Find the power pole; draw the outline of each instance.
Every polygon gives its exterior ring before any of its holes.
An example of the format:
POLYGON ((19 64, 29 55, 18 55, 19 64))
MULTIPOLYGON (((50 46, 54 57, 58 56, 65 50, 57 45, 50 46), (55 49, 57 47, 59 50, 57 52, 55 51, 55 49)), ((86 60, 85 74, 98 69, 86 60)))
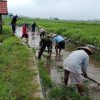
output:
POLYGON ((2 30, 2 14, 0 14, 0 33, 2 30))
POLYGON ((7 0, 0 0, 0 31, 2 31, 2 27, 3 23, 2 19, 2 15, 7 15, 8 14, 7 5, 7 0))

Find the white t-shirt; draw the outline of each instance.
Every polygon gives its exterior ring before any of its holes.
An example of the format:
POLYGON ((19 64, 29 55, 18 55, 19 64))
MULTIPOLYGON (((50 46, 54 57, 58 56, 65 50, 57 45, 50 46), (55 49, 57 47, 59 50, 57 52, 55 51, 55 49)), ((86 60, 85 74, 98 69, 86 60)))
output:
POLYGON ((41 33, 45 30, 42 28, 40 28, 39 31, 41 33))
POLYGON ((83 50, 75 50, 77 51, 73 51, 64 61, 63 66, 64 69, 74 73, 81 74, 83 72, 87 72, 87 67, 89 64, 89 57, 87 53, 83 50))

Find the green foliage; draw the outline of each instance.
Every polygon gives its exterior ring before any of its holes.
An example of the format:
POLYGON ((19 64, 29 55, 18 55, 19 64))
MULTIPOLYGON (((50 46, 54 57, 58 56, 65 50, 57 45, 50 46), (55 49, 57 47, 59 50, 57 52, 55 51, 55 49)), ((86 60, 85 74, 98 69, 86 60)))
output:
POLYGON ((30 56, 31 58, 30 52, 25 46, 21 45, 19 39, 18 39, 15 37, 10 37, 6 39, 5 39, 3 43, 0 47, 0 100, 29 100, 33 98, 32 93, 34 93, 37 89, 37 84, 32 84, 33 77, 35 73, 36 72, 32 71, 29 67, 30 67, 30 56), (11 45, 11 49, 9 49, 10 47, 11 45))
POLYGON ((60 20, 56 21, 52 20, 35 20, 36 22, 39 26, 43 26, 47 31, 52 32, 63 35, 64 36, 70 38, 75 41, 79 41, 81 43, 87 43, 92 44, 100 48, 100 33, 99 35, 100 31, 100 24, 95 22, 91 23, 93 22, 78 22, 64 21, 60 20))
POLYGON ((39 73, 42 81, 43 86, 46 88, 50 88, 52 86, 52 82, 50 76, 47 71, 45 67, 44 68, 44 64, 43 61, 39 61, 38 64, 39 73))
POLYGON ((34 48, 32 48, 33 53, 36 53, 36 49, 34 48))
POLYGON ((87 96, 83 96, 85 97, 79 95, 76 91, 75 87, 71 87, 59 86, 60 87, 56 87, 52 88, 50 92, 49 93, 49 98, 48 96, 49 100, 91 100, 91 98, 87 96))
POLYGON ((1 42, 6 38, 10 37, 12 35, 11 32, 12 34, 11 28, 6 25, 4 25, 3 28, 2 33, 0 33, 0 42, 1 42))
MULTIPOLYGON (((29 62, 30 62, 29 58, 31 57, 29 54, 29 52, 26 47, 23 46, 19 44, 16 44, 20 41, 14 37, 10 37, 12 32, 11 31, 10 27, 4 26, 4 29, 2 35, 0 32, 0 41, 1 41, 5 40, 2 46, 0 46, 0 89, 0 100, 9 100, 7 99, 14 100, 30 100, 32 97, 32 93, 35 92, 36 88, 37 88, 36 84, 31 84, 31 81, 35 73, 31 70, 29 68, 29 62)), ((22 18, 17 22, 19 26, 24 25, 22 24, 27 23, 31 24, 35 21, 39 27, 44 27, 47 31, 52 32, 63 35, 64 36, 70 38, 74 41, 78 41, 81 43, 89 43, 94 45, 100 48, 100 26, 98 23, 82 22, 75 22, 63 21, 59 21, 39 19, 26 19, 22 18)), ((49 74, 44 66, 44 62, 40 61, 38 63, 38 67, 42 83, 45 89, 46 90, 50 89, 49 96, 49 100, 65 100, 69 99, 76 100, 90 100, 90 99, 86 93, 87 96, 83 97, 80 97, 77 92, 76 94, 75 88, 71 87, 56 87, 52 88, 52 82, 49 74)), ((11 19, 7 19, 6 21, 5 19, 5 24, 6 24, 10 23, 11 19)), ((87 90, 88 89, 85 89, 85 93, 87 90)), ((34 52, 36 51, 34 50, 33 50, 34 52)))
MULTIPOLYGON (((26 23, 30 24, 30 26, 33 22, 37 22, 35 23, 40 27, 44 27, 47 31, 52 32, 63 35, 64 36, 70 38, 75 41, 77 41, 77 40, 81 43, 89 43, 94 45, 100 48, 100 24, 97 22, 81 22, 73 21, 75 22, 71 21, 57 20, 40 19, 32 19, 26 18, 22 18, 18 20, 17 23, 20 27, 21 26, 26 23)), ((10 23, 11 21, 11 19, 4 19, 5 23, 10 23)))

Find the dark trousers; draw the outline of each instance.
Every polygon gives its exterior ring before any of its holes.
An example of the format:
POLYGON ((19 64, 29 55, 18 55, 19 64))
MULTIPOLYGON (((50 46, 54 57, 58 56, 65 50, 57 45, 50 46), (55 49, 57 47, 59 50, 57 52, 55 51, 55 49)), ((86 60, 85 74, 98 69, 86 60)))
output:
POLYGON ((12 24, 12 30, 14 34, 16 30, 16 25, 14 24, 12 24))
POLYGON ((50 47, 49 45, 42 45, 38 54, 38 58, 42 58, 41 57, 47 46, 48 52, 49 54, 51 52, 50 47))

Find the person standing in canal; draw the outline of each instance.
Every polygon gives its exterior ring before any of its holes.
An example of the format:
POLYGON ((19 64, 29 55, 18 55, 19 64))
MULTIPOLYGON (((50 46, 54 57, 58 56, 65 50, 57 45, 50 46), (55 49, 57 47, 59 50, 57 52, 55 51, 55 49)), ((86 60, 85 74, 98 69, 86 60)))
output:
POLYGON ((28 45, 28 33, 27 24, 24 24, 22 28, 22 37, 20 38, 26 38, 27 42, 28 45))
POLYGON ((37 26, 35 22, 34 22, 31 27, 32 29, 32 35, 35 35, 35 31, 37 26))
POLYGON ((44 37, 46 33, 44 28, 40 28, 39 30, 40 36, 40 38, 44 37))
POLYGON ((18 20, 18 16, 16 15, 15 17, 14 15, 11 22, 13 34, 14 33, 16 32, 16 23, 18 20))
POLYGON ((42 37, 39 44, 40 46, 40 48, 38 54, 38 58, 41 59, 41 57, 47 46, 48 51, 48 55, 49 59, 51 58, 52 50, 52 43, 51 36, 49 35, 42 37))
POLYGON ((61 53, 60 55, 62 49, 66 48, 65 47, 65 40, 63 36, 55 34, 53 34, 52 37, 52 41, 57 44, 55 46, 56 55, 57 57, 61 57, 61 53))
POLYGON ((64 82, 66 86, 68 83, 69 77, 70 75, 71 83, 76 85, 79 93, 80 95, 84 95, 83 92, 83 86, 82 82, 81 73, 85 78, 89 77, 87 75, 87 68, 89 64, 89 55, 92 55, 93 54, 93 50, 89 47, 87 46, 83 46, 85 47, 79 47, 78 50, 74 51, 65 59, 63 64, 64 74, 64 82))

